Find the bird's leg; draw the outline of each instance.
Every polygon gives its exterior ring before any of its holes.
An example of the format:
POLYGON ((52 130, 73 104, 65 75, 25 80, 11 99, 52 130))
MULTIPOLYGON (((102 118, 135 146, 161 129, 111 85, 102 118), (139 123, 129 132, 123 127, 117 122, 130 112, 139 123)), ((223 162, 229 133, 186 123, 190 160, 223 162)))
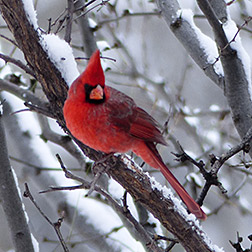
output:
POLYGON ((106 154, 100 159, 95 161, 93 166, 93 170, 95 174, 101 172, 102 169, 102 172, 107 171, 109 168, 110 167, 106 165, 106 161, 110 158, 116 153, 112 152, 108 154, 106 154), (102 167, 103 169, 100 168, 102 167))
POLYGON ((92 182, 91 183, 90 188, 86 195, 85 195, 86 197, 90 196, 90 194, 94 191, 95 187, 96 184, 99 179, 103 173, 107 171, 109 168, 110 167, 106 165, 106 161, 112 156, 114 155, 114 153, 111 153, 107 154, 100 159, 94 162, 93 169, 94 174, 94 178, 92 182))

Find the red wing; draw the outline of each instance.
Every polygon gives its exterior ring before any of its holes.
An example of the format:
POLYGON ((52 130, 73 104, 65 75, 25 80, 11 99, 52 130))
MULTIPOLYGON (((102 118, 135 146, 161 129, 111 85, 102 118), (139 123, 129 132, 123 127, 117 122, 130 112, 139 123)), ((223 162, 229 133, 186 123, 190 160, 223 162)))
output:
POLYGON ((110 87, 106 87, 109 91, 109 97, 104 104, 105 104, 106 107, 108 111, 109 117, 108 119, 111 126, 118 129, 123 131, 128 132, 130 131, 131 123, 133 116, 134 107, 136 107, 135 103, 132 98, 117 90, 110 87))
POLYGON ((110 96, 107 101, 107 105, 110 109, 110 115, 109 120, 112 126, 127 132, 131 135, 137 138, 144 140, 144 141, 160 143, 166 145, 166 143, 162 135, 157 126, 155 119, 142 109, 136 106, 135 102, 131 98, 115 89, 109 87, 110 91, 110 96))
POLYGON ((146 141, 160 143, 166 145, 166 143, 159 129, 158 128, 157 123, 153 117, 152 117, 146 112, 142 109, 138 107, 137 107, 133 110, 135 110, 135 115, 132 122, 130 129, 130 133, 131 135, 144 140, 146 141))

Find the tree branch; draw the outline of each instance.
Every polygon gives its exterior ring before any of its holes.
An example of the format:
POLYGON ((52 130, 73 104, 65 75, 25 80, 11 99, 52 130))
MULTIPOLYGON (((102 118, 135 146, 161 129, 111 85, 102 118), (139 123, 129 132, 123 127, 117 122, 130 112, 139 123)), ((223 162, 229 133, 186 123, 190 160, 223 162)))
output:
POLYGON ((30 252, 34 251, 30 232, 27 221, 25 217, 24 210, 22 205, 21 196, 18 191, 17 186, 9 160, 8 155, 5 136, 2 119, 2 115, 0 111, 0 164, 1 171, 0 172, 0 196, 1 204, 5 213, 10 229, 14 246, 16 251, 25 251, 30 252))
POLYGON ((54 229, 58 237, 63 249, 65 252, 69 252, 69 250, 64 239, 60 230, 61 224, 63 221, 63 217, 60 218, 56 221, 58 222, 53 223, 45 214, 38 205, 35 200, 31 193, 27 183, 25 183, 25 187, 24 196, 25 197, 29 198, 33 204, 37 209, 40 213, 45 219, 54 229))
MULTIPOLYGON (((164 19, 174 34, 181 43, 185 48, 186 50, 197 64, 213 82, 217 84, 220 88, 224 89, 224 77, 219 74, 215 71, 213 62, 209 62, 208 55, 205 51, 201 42, 195 30, 188 21, 178 14, 181 8, 177 0, 156 0, 157 5, 161 11, 161 15, 164 19)), ((183 9, 182 12, 183 15, 183 9)))
MULTIPOLYGON (((251 71, 246 64, 242 55, 241 56, 243 48, 240 47, 236 50, 232 47, 227 38, 223 26, 224 26, 233 21, 228 19, 222 23, 218 18, 214 7, 209 1, 201 0, 197 0, 199 6, 206 17, 214 32, 216 41, 221 51, 220 57, 222 64, 225 76, 225 88, 224 93, 227 98, 228 103, 231 109, 234 123, 239 134, 242 139, 250 128, 252 124, 252 106, 250 88, 251 80, 247 79, 252 77, 247 75, 246 71, 251 71), (244 69, 247 67, 247 70, 244 69), (239 50, 240 52, 236 51, 239 50)), ((250 150, 250 156, 252 156, 252 150, 250 150)))
POLYGON ((0 58, 1 58, 7 63, 9 62, 14 64, 22 69, 27 73, 34 77, 35 77, 33 71, 28 67, 21 62, 23 61, 17 60, 1 53, 0 54, 0 58))
MULTIPOLYGON (((151 237, 141 224, 139 224, 137 220, 133 217, 129 210, 122 206, 117 202, 104 190, 98 186, 94 184, 94 190, 99 193, 103 196, 108 200, 109 204, 117 213, 120 217, 123 223, 128 229, 129 231, 135 239, 140 241, 145 248, 149 251, 157 252, 161 252, 162 250, 158 247, 156 243, 151 237)), ((61 167, 64 172, 66 177, 73 180, 77 181, 82 184, 77 186, 65 187, 52 187, 46 191, 42 191, 41 193, 50 192, 60 190, 67 190, 86 189, 90 189, 92 185, 93 184, 89 182, 84 179, 73 174, 69 171, 67 170, 62 161, 59 155, 57 155, 57 157, 61 165, 61 167)))
POLYGON ((32 92, 30 90, 23 88, 21 88, 17 85, 7 80, 0 79, 0 91, 6 91, 18 97, 22 100, 24 101, 35 105, 46 111, 49 110, 49 103, 46 102, 41 99, 32 92))
POLYGON ((70 43, 71 41, 72 24, 73 20, 74 5, 74 1, 72 0, 68 0, 67 16, 66 21, 67 22, 65 36, 64 38, 66 42, 70 43))
POLYGON ((96 41, 95 41, 93 32, 89 26, 87 15, 83 15, 81 14, 84 9, 86 5, 84 0, 79 0, 75 2, 75 8, 77 17, 78 16, 77 20, 80 30, 84 47, 85 52, 88 57, 91 57, 92 53, 97 49, 96 45, 96 41))

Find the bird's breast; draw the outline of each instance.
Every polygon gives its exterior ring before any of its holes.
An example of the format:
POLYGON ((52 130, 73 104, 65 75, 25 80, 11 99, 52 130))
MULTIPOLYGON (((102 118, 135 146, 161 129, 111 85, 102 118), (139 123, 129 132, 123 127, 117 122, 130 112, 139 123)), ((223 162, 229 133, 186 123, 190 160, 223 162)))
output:
POLYGON ((131 150, 134 143, 134 139, 124 130, 117 127, 110 122, 109 118, 110 112, 107 107, 102 104, 98 105, 78 102, 74 102, 67 100, 64 106, 64 115, 66 122, 67 127, 75 137, 86 145, 96 150, 99 150, 106 153, 117 152, 123 153, 131 150))

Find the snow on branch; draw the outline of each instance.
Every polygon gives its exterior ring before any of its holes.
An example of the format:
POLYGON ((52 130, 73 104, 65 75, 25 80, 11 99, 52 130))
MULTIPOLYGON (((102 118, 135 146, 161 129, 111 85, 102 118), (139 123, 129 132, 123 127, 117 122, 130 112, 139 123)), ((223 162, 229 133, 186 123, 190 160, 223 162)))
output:
POLYGON ((26 15, 29 21, 33 26, 36 31, 38 28, 37 18, 37 14, 34 8, 33 1, 31 0, 22 0, 23 2, 24 7, 26 15))
POLYGON ((27 17, 29 21, 33 26, 36 31, 37 31, 40 38, 40 43, 45 51, 47 52, 48 56, 58 69, 61 73, 67 84, 70 85, 73 81, 79 74, 77 69, 77 65, 73 55, 72 49, 68 43, 64 40, 53 34, 43 34, 39 29, 37 21, 37 15, 33 5, 33 0, 23 0, 24 8, 27 17))
POLYGON ((182 9, 177 11, 177 18, 179 18, 189 23, 191 27, 194 31, 197 36, 199 43, 200 48, 202 49, 206 57, 207 61, 207 66, 212 65, 216 73, 217 74, 223 77, 224 77, 224 74, 222 66, 220 61, 217 61, 219 55, 217 47, 215 41, 208 36, 203 33, 196 25, 194 22, 193 17, 194 15, 191 9, 182 9))
POLYGON ((47 53, 50 59, 55 65, 61 73, 66 82, 69 86, 75 80, 79 74, 78 70, 77 69, 77 65, 73 55, 72 49, 68 43, 64 40, 59 38, 57 35, 51 34, 47 34, 41 36, 40 42, 42 46, 47 53))
MULTIPOLYGON (((241 138, 243 138, 250 128, 252 124, 252 109, 251 86, 251 77, 250 60, 241 43, 236 25, 231 19, 230 15, 228 13, 226 19, 221 22, 216 14, 216 6, 211 5, 209 1, 198 0, 199 6, 206 17, 214 32, 216 41, 221 51, 220 57, 225 75, 225 95, 227 98, 228 103, 232 111, 233 119, 234 123, 241 138)), ((252 150, 250 150, 250 155, 252 158, 252 150)))
POLYGON ((191 10, 183 9, 182 10, 177 0, 167 1, 169 0, 156 0, 158 6, 161 12, 161 15, 169 26, 171 30, 187 51, 193 59, 209 78, 221 88, 224 89, 224 79, 223 72, 222 68, 220 64, 216 59, 218 58, 217 47, 214 41, 209 37, 202 33, 200 29, 196 26, 193 20, 193 14, 191 10))
POLYGON ((243 46, 242 43, 239 33, 240 30, 237 27, 237 26, 233 20, 229 17, 227 21, 223 24, 223 28, 225 32, 227 38, 229 42, 228 44, 232 47, 231 48, 237 52, 237 55, 241 62, 245 71, 246 76, 248 84, 250 95, 252 97, 251 77, 251 63, 250 58, 243 46))

